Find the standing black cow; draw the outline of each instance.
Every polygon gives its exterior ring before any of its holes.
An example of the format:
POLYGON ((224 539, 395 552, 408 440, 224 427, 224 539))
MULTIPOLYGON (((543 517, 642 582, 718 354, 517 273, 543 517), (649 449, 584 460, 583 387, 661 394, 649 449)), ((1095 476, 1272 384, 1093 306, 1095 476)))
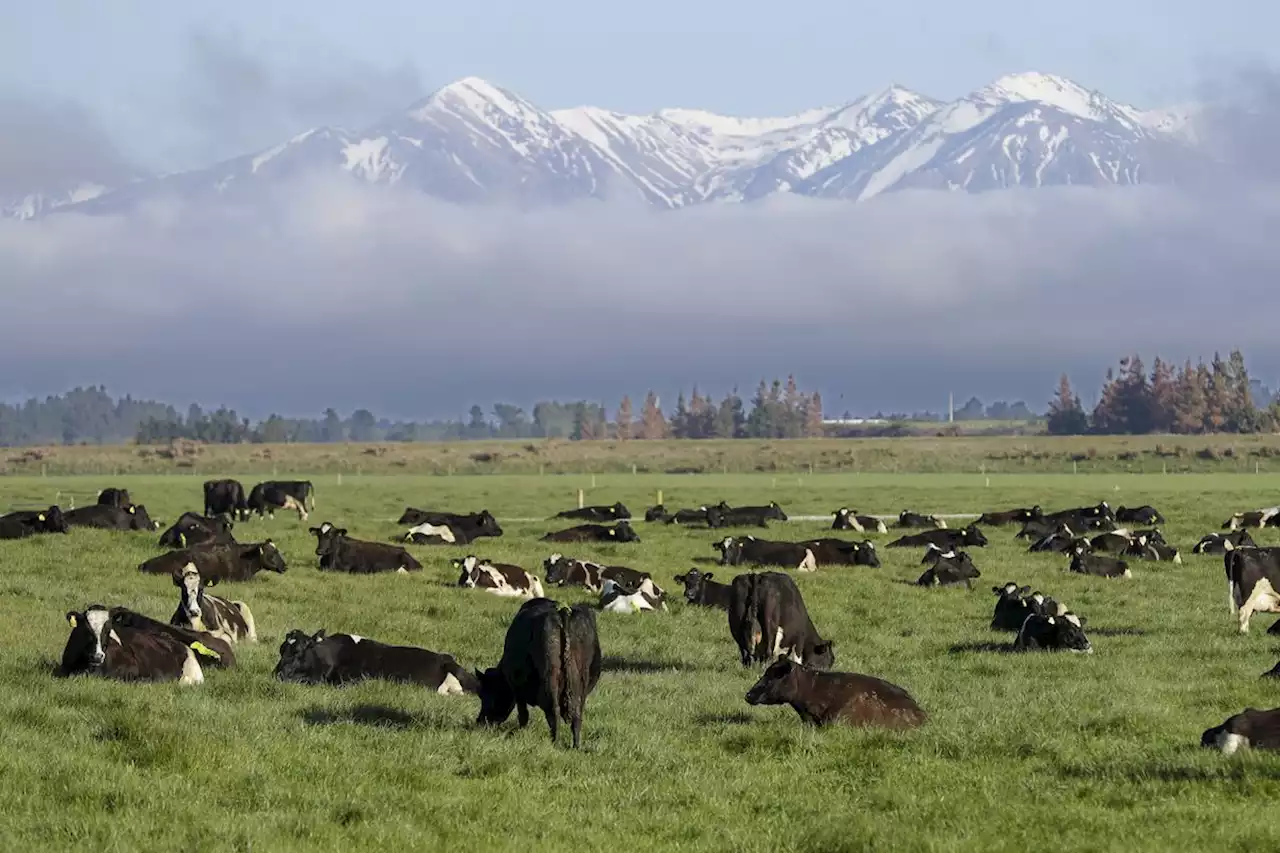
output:
POLYGON ((223 479, 203 482, 204 504, 204 516, 211 517, 225 514, 238 521, 247 520, 252 514, 247 502, 244 487, 239 481, 232 479, 223 479))
POLYGON ((799 589, 789 575, 777 572, 737 575, 733 581, 728 617, 730 631, 739 649, 742 666, 749 666, 752 661, 763 663, 783 654, 798 662, 820 669, 829 669, 835 662, 834 643, 821 638, 811 620, 799 589))
POLYGON ((127 490, 113 487, 108 487, 99 492, 96 503, 99 505, 115 507, 125 509, 133 503, 127 490))
POLYGON ((314 487, 310 481, 267 481, 255 485, 248 496, 247 502, 249 509, 259 515, 274 518, 275 509, 290 509, 297 512, 300 520, 306 520, 309 512, 315 510, 314 487))
POLYGON ((524 603, 516 614, 506 634, 503 655, 497 666, 476 674, 480 682, 481 709, 477 719, 478 724, 492 725, 504 723, 515 708, 520 727, 528 726, 529 705, 542 709, 549 726, 553 743, 558 739, 558 715, 571 726, 573 748, 579 748, 586 698, 598 683, 602 662, 594 611, 585 604, 562 609, 554 599, 535 598, 524 603))

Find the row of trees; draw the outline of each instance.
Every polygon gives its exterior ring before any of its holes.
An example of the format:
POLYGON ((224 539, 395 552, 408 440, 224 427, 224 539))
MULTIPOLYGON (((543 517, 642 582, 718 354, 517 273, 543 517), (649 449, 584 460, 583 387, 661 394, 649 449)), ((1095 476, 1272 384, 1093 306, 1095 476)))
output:
POLYGON ((1049 407, 1047 431, 1058 435, 1174 433, 1178 434, 1245 433, 1273 430, 1280 421, 1280 407, 1270 399, 1255 401, 1255 391, 1271 395, 1250 379, 1242 353, 1234 349, 1225 360, 1216 352, 1210 364, 1186 362, 1180 369, 1157 357, 1149 373, 1138 354, 1121 359, 1118 370, 1108 369, 1098 401, 1091 411, 1086 411, 1065 373, 1060 379, 1058 389, 1049 407))

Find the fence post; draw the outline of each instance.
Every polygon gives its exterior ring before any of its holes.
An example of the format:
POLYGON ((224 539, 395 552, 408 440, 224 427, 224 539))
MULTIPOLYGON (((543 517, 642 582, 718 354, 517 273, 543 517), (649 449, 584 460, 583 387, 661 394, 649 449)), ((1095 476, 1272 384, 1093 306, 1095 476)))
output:
POLYGON ((591 486, 593 489, 596 488, 597 483, 596 482, 596 475, 593 473, 591 476, 591 486))
POLYGON ((637 474, 637 467, 636 463, 632 463, 631 468, 631 472, 633 476, 637 474))
POLYGON ((337 485, 340 486, 342 485, 342 476, 341 472, 338 472, 337 477, 337 485))
POLYGON ((1073 462, 1073 474, 1074 474, 1078 473, 1077 464, 1077 463, 1074 459, 1073 462))
POLYGON ((584 490, 579 487, 577 494, 578 508, 581 509, 585 506, 584 498, 584 490))
POLYGON ((663 505, 663 491, 660 489, 658 489, 656 495, 658 505, 663 505))

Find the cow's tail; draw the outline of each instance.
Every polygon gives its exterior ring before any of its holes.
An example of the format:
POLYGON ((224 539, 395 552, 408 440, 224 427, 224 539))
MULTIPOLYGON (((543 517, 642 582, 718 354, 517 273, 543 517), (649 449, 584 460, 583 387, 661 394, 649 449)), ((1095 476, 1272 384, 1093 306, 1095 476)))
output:
POLYGON ((307 505, 308 511, 314 511, 316 504, 314 494, 314 485, 308 481, 304 499, 304 505, 307 505))
POLYGON ((587 608, 562 608, 559 613, 560 631, 560 664, 561 672, 559 700, 559 709, 562 720, 580 722, 581 710, 584 704, 588 688, 586 681, 588 674, 584 652, 589 654, 595 633, 594 616, 587 608))
POLYGON ((745 602, 743 637, 747 644, 747 649, 744 658, 759 660, 758 649, 764 640, 762 627, 759 620, 758 607, 756 596, 759 578, 752 574, 749 578, 748 589, 745 602))
POLYGON ((257 642, 256 624, 253 616, 248 606, 244 601, 237 601, 230 602, 239 612, 246 625, 246 630, 244 639, 249 642, 257 642))
POLYGON ((1225 570, 1228 583, 1229 603, 1229 611, 1234 614, 1238 612, 1244 603, 1242 592, 1238 584, 1234 570, 1234 564, 1237 552, 1233 550, 1227 550, 1224 555, 1225 570))

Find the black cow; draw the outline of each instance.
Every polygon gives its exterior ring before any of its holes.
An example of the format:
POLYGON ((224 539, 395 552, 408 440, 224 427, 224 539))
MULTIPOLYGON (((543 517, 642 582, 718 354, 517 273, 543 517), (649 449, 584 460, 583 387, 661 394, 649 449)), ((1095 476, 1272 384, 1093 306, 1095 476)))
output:
POLYGON ((815 571, 819 565, 812 549, 799 543, 777 542, 757 539, 751 536, 745 537, 727 537, 719 542, 713 543, 713 547, 721 552, 721 565, 744 565, 778 566, 804 571, 815 571))
POLYGON ((696 508, 688 508, 680 509, 672 513, 667 511, 664 506, 659 505, 651 508, 646 513, 646 520, 655 521, 661 521, 667 524, 706 527, 712 527, 712 510, 719 512, 718 508, 704 506, 696 508))
POLYGON ((561 518, 600 522, 606 522, 631 519, 631 514, 625 505, 620 502, 610 506, 587 506, 557 513, 553 518, 561 518))
POLYGON ((996 526, 1000 526, 1017 523, 1027 523, 1043 517, 1043 512, 1039 504, 1029 508, 1019 508, 1003 511, 984 512, 977 520, 976 524, 986 524, 996 526))
POLYGON ((993 592, 998 598, 990 625, 990 630, 1003 631, 1019 631, 1027 617, 1033 614, 1042 612, 1044 598, 1041 593, 1032 593, 1030 586, 1019 587, 1016 583, 1010 582, 1002 586, 991 587, 993 592))
POLYGON ((1073 554, 1069 567, 1070 572, 1109 578, 1131 578, 1132 574, 1126 561, 1108 556, 1094 554, 1082 549, 1077 549, 1073 554))
POLYGON ((695 568, 691 569, 683 575, 676 575, 675 580, 684 586, 684 599, 690 604, 727 610, 730 604, 732 587, 712 580, 713 573, 709 572, 704 573, 695 568))
POLYGON ((182 643, 193 651, 200 665, 223 669, 235 668, 236 658, 231 644, 227 638, 206 631, 196 630, 160 621, 123 607, 113 607, 109 610, 113 627, 131 629, 155 635, 163 635, 182 643))
POLYGON ((153 558, 139 565, 139 571, 152 574, 164 574, 180 576, 189 564, 194 564, 202 577, 211 582, 244 581, 252 580, 257 573, 264 570, 283 574, 288 568, 281 553, 271 540, 260 543, 229 545, 216 544, 172 551, 153 558))
POLYGON ((901 537, 889 543, 887 547, 926 547, 932 544, 944 551, 948 551, 963 547, 985 547, 989 541, 976 525, 971 524, 959 530, 935 529, 901 537))
POLYGON ((407 525, 429 524, 454 526, 474 521, 478 523, 488 521, 496 526, 496 519, 486 508, 477 513, 455 513, 443 511, 430 511, 407 507, 396 524, 407 525))
POLYGON ((1280 749, 1280 708, 1260 710, 1249 707, 1242 712, 1230 717, 1220 725, 1206 730, 1201 736, 1201 746, 1217 749, 1228 756, 1243 748, 1273 750, 1280 749))
POLYGON ((764 663, 784 654, 793 660, 820 669, 830 669, 835 663, 834 643, 821 638, 811 620, 800 591, 791 577, 778 571, 737 575, 732 582, 728 620, 730 631, 738 647, 742 666, 750 666, 752 662, 764 663))
POLYGON ((896 729, 914 728, 924 723, 928 716, 904 688, 875 677, 854 673, 822 671, 799 664, 788 658, 780 657, 772 663, 744 698, 749 705, 790 705, 805 723, 820 726, 836 722, 859 726, 872 726, 896 729))
POLYGON ((967 588, 972 589, 972 580, 981 576, 967 552, 959 551, 952 553, 940 555, 934 565, 925 571, 916 581, 919 586, 951 586, 963 584, 967 588))
POLYGON ((821 538, 798 543, 812 552, 818 565, 861 565, 871 567, 881 567, 875 544, 868 539, 861 542, 848 541, 836 538, 821 538))
POLYGON ((1247 547, 1252 548, 1258 546, 1246 530, 1242 529, 1225 534, 1210 533, 1204 536, 1192 549, 1192 553, 1201 554, 1224 554, 1228 551, 1247 547))
POLYGON ((1273 525, 1277 519, 1280 519, 1280 507, 1271 507, 1252 511, 1235 513, 1223 523, 1221 529, 1234 531, 1250 527, 1261 528, 1273 525))
POLYGON ((1160 512, 1148 504, 1134 508, 1118 507, 1115 513, 1115 520, 1122 524, 1132 524, 1153 525, 1165 523, 1165 519, 1160 512))
POLYGON ((503 532, 496 519, 488 510, 470 514, 460 514, 429 512, 408 508, 403 516, 418 519, 405 535, 404 540, 416 544, 435 544, 466 545, 481 537, 501 537, 503 532))
POLYGON ((945 520, 933 515, 922 514, 907 510, 903 510, 899 515, 895 526, 902 528, 923 528, 946 529, 947 525, 945 520))
POLYGON ((153 531, 159 529, 159 524, 151 519, 144 505, 132 505, 125 509, 104 505, 91 505, 63 513, 66 524, 71 527, 85 527, 101 529, 127 531, 153 531))
POLYGON ((203 674, 192 648, 168 636, 113 625, 111 615, 105 606, 94 604, 79 612, 72 611, 65 614, 72 631, 64 648, 58 675, 90 674, 122 681, 178 681, 183 684, 199 684, 203 682, 203 674))
POLYGON ((300 520, 307 520, 309 511, 315 510, 314 487, 310 481, 266 481, 253 486, 246 501, 249 509, 260 516, 274 518, 276 509, 290 509, 297 512, 300 520))
POLYGON ((586 524, 548 533, 542 537, 540 541, 563 542, 641 542, 640 537, 635 532, 628 521, 620 521, 612 527, 594 524, 586 524))
POLYGON ((216 579, 211 583, 203 578, 194 564, 190 564, 180 575, 173 576, 173 582, 182 591, 178 606, 170 620, 170 624, 196 631, 204 631, 233 643, 243 640, 250 642, 257 642, 256 624, 252 614, 245 602, 231 600, 207 594, 207 588, 217 584, 216 579))
POLYGON ((1237 614, 1240 633, 1247 633, 1250 619, 1254 612, 1280 612, 1280 555, 1280 548, 1266 547, 1262 548, 1242 548, 1226 552, 1224 556, 1224 566, 1228 582, 1231 609, 1237 614))
POLYGON ((356 635, 342 633, 327 635, 323 629, 312 635, 296 629, 289 632, 281 644, 274 674, 280 681, 338 686, 370 679, 422 685, 444 696, 480 692, 479 681, 459 665, 453 656, 417 647, 390 645, 356 635))
POLYGON ((1064 521, 1069 518, 1100 519, 1115 521, 1115 514, 1105 500, 1094 506, 1079 507, 1059 511, 1045 515, 1045 519, 1064 521))
POLYGON ((581 586, 593 592, 602 592, 604 580, 611 579, 625 587, 635 589, 644 587, 652 594, 659 596, 665 595, 664 591, 653 582, 650 574, 623 566, 606 566, 593 562, 570 558, 557 553, 544 560, 544 569, 547 583, 562 586, 581 586))
POLYGON ((43 511, 18 511, 0 517, 0 539, 19 539, 38 534, 49 533, 69 534, 69 527, 60 508, 55 505, 43 511))
POLYGON ((767 528, 769 520, 787 521, 788 517, 776 501, 764 506, 729 507, 722 501, 719 505, 707 508, 709 526, 714 528, 755 526, 767 528))
POLYGON ((833 512, 834 517, 831 530, 847 530, 851 529, 860 532, 873 531, 879 533, 887 533, 887 527, 882 519, 872 516, 860 515, 845 506, 833 512))
POLYGON ((234 544, 235 540, 232 534, 233 523, 226 516, 208 517, 191 512, 186 512, 169 528, 160 536, 159 543, 161 547, 180 549, 208 543, 234 544))
POLYGON ((237 480, 229 479, 207 481, 203 482, 204 504, 204 515, 210 517, 226 515, 237 521, 247 520, 252 512, 249 507, 243 485, 237 480))
POLYGON ((108 487, 99 492, 96 503, 99 505, 116 507, 122 509, 126 509, 133 504, 127 489, 123 489, 112 487, 108 487))
POLYGON ((308 531, 317 537, 316 554, 319 558, 320 569, 359 574, 370 574, 382 572, 405 573, 422 570, 422 564, 402 547, 388 544, 352 539, 347 537, 347 530, 327 523, 308 531))
POLYGON ((1093 649, 1082 628, 1086 620, 1067 611, 1058 615, 1032 614, 1026 618, 1018 633, 1014 643, 1014 651, 1063 651, 1091 654, 1093 649))
POLYGON ((530 705, 539 707, 546 717, 553 743, 558 740, 558 718, 570 724, 573 748, 579 748, 586 700, 598 682, 602 666, 602 660, 594 610, 583 604, 563 609, 554 599, 534 598, 522 605, 507 631, 502 656, 497 666, 476 674, 480 682, 481 707, 476 724, 496 725, 507 721, 514 707, 520 727, 528 726, 530 705))
POLYGON ((668 512, 663 504, 659 504, 648 508, 645 513, 644 518, 645 522, 665 522, 673 515, 668 512))

